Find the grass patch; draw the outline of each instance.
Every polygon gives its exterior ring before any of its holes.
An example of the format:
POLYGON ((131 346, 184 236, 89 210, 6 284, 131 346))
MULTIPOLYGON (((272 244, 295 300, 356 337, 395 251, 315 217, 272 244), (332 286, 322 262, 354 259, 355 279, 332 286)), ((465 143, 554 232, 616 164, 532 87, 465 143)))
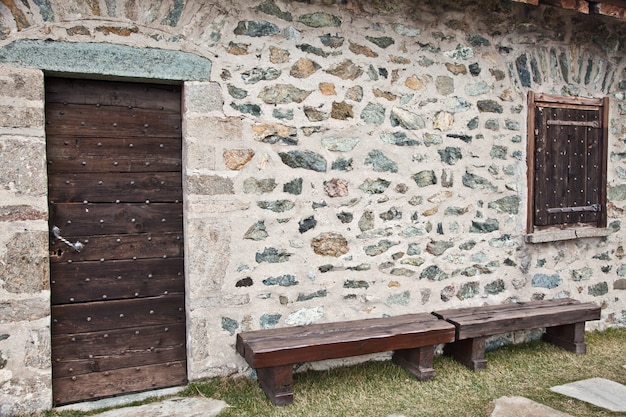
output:
MULTIPOLYGON (((549 387, 594 377, 603 377, 626 385, 626 329, 610 329, 603 332, 591 332, 586 335, 587 355, 577 355, 540 341, 519 345, 506 346, 487 353, 488 369, 481 372, 473 372, 447 357, 435 357, 435 379, 421 382, 414 379, 403 369, 389 361, 367 363, 324 371, 310 371, 294 374, 294 403, 286 407, 272 407, 255 380, 244 378, 217 378, 189 385, 182 395, 189 396, 205 396, 223 400, 230 405, 219 417, 277 417, 281 416, 298 417, 387 416, 393 414, 400 414, 411 417, 472 417, 489 415, 492 401, 502 396, 522 396, 578 417, 624 417, 623 413, 613 413, 583 402, 549 391, 549 387)), ((81 417, 88 413, 60 413, 53 410, 40 415, 47 417, 81 417)))

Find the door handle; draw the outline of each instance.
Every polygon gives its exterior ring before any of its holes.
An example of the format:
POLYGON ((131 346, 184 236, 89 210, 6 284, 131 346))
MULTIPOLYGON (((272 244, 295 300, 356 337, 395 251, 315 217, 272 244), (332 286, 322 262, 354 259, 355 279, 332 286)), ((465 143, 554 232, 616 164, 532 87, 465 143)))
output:
POLYGON ((79 241, 72 243, 60 235, 60 230, 57 226, 53 226, 52 231, 53 235, 58 239, 69 246, 73 248, 76 252, 80 252, 84 247, 84 244, 79 241))

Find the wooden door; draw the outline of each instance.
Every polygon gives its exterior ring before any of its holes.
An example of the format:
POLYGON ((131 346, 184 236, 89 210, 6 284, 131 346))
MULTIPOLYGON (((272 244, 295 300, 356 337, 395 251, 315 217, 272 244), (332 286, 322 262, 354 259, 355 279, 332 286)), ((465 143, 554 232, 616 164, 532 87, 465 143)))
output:
POLYGON ((157 85, 55 78, 46 78, 46 128, 49 182, 51 297, 52 324, 53 404, 58 405, 159 388, 186 384, 186 347, 183 251, 182 190, 181 87, 171 85, 157 85))

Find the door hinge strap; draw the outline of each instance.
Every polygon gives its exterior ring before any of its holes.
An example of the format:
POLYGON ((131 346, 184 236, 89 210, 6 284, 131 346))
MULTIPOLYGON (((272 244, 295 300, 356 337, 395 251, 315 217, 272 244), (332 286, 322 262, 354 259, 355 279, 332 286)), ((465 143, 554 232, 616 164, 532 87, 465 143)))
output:
POLYGON ((553 208, 548 208, 546 213, 552 214, 561 213, 584 212, 601 212, 601 204, 592 204, 594 205, 584 206, 565 207, 553 208))

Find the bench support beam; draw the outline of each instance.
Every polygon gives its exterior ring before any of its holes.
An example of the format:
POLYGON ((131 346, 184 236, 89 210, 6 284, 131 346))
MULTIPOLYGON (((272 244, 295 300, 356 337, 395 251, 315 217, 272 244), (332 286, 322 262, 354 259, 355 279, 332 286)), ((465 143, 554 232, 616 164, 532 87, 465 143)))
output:
POLYGON ((273 405, 281 406, 291 404, 293 401, 293 365, 289 364, 290 365, 285 365, 266 368, 261 368, 257 369, 258 380, 263 390, 273 405))
POLYGON ((474 338, 458 340, 453 343, 444 345, 444 354, 450 356, 470 369, 474 371, 484 370, 487 366, 487 362, 485 358, 485 337, 476 337, 474 338))
POLYGON ((571 352, 579 354, 586 354, 586 345, 584 342, 585 322, 571 324, 551 327, 546 328, 546 332, 544 333, 543 338, 545 341, 565 349, 571 352))
POLYGON ((402 367, 420 381, 432 379, 434 375, 433 360, 434 362, 434 345, 415 348, 396 350, 394 353, 392 358, 393 362, 402 367))

